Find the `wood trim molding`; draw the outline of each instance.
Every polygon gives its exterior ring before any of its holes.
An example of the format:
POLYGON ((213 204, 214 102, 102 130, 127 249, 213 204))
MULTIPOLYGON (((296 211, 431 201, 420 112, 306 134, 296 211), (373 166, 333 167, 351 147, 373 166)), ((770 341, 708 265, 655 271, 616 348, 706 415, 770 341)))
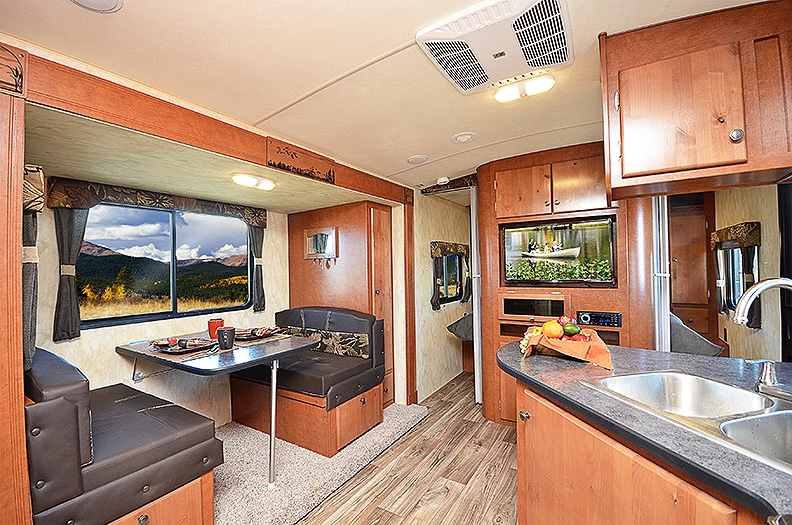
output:
POLYGON ((37 103, 103 121, 221 154, 266 166, 266 137, 175 104, 75 69, 30 54, 28 68, 28 100, 37 103))
POLYGON ((0 439, 4 460, 0 469, 0 477, 5 480, 4 495, 0 500, 0 514, 13 523, 30 523, 32 516, 27 466, 24 421, 24 394, 23 381, 21 281, 22 209, 24 118, 24 100, 0 93, 0 144, 4 145, 0 165, 4 175, 0 184, 0 202, 6 203, 0 221, 0 225, 5 233, 0 250, 0 266, 3 270, 4 277, 0 286, 0 302, 3 306, 2 324, 5 328, 0 336, 0 418, 4 423, 0 428, 0 439))
POLYGON ((414 255, 414 206, 410 204, 404 204, 404 232, 405 298, 405 310, 406 373, 407 401, 408 405, 418 402, 416 371, 416 328, 415 305, 415 278, 414 255))

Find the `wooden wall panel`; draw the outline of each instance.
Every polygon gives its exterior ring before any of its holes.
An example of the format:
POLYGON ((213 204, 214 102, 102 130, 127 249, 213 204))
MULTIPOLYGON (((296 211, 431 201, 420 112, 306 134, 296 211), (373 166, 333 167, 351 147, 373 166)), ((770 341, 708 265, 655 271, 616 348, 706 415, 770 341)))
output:
POLYGON ((138 91, 42 58, 31 55, 29 59, 28 82, 28 100, 172 140, 262 165, 266 165, 266 137, 138 91))
POLYGON ((361 202, 331 208, 327 208, 289 215, 289 279, 290 307, 311 306, 331 306, 348 308, 368 313, 370 306, 368 287, 368 225, 367 203, 361 202), (304 259, 304 230, 327 227, 336 227, 338 235, 337 260, 318 261, 315 265, 313 260, 304 259))
POLYGON ((0 169, 3 175, 0 185, 0 202, 5 203, 0 221, 0 229, 3 233, 0 251, 0 266, 3 270, 3 278, 0 287, 0 303, 3 307, 0 322, 3 329, 0 334, 0 420, 0 441, 4 460, 0 464, 0 477, 4 480, 3 495, 0 499, 0 515, 10 522, 23 524, 31 522, 31 513, 24 426, 24 393, 23 382, 21 277, 22 215, 23 145, 24 100, 0 93, 0 143, 3 147, 0 157, 0 169))

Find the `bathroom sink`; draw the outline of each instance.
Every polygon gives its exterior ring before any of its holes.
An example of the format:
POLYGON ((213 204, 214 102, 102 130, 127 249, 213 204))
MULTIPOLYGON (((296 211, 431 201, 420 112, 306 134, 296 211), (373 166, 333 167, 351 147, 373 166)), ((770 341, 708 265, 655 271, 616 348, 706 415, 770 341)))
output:
POLYGON ((658 371, 660 372, 642 373, 614 376, 588 381, 590 385, 618 395, 654 409, 684 417, 716 419, 731 416, 761 411, 773 407, 775 403, 772 399, 764 395, 704 378, 676 371, 658 371))
POLYGON ((755 451, 788 464, 792 464, 792 410, 774 412, 736 419, 722 423, 720 427, 722 433, 741 446, 755 451))

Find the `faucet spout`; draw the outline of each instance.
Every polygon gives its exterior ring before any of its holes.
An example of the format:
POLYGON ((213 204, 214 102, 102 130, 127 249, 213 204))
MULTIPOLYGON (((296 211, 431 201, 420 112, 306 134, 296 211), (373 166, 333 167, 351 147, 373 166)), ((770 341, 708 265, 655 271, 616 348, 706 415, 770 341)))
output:
POLYGON ((745 291, 736 304, 732 320, 734 323, 744 325, 748 323, 748 311, 755 300, 763 291, 773 288, 783 288, 792 291, 792 279, 781 277, 762 280, 751 286, 745 291))

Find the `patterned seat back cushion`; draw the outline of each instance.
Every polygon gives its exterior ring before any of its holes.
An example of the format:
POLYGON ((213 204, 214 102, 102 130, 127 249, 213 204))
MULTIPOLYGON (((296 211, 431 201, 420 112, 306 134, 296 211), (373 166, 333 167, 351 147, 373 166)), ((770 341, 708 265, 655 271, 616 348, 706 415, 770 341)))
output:
POLYGON ((370 357, 369 340, 368 334, 358 333, 330 331, 310 328, 303 328, 291 326, 281 328, 281 332, 297 336, 311 338, 320 342, 319 346, 313 350, 334 354, 362 358, 366 359, 370 357))

